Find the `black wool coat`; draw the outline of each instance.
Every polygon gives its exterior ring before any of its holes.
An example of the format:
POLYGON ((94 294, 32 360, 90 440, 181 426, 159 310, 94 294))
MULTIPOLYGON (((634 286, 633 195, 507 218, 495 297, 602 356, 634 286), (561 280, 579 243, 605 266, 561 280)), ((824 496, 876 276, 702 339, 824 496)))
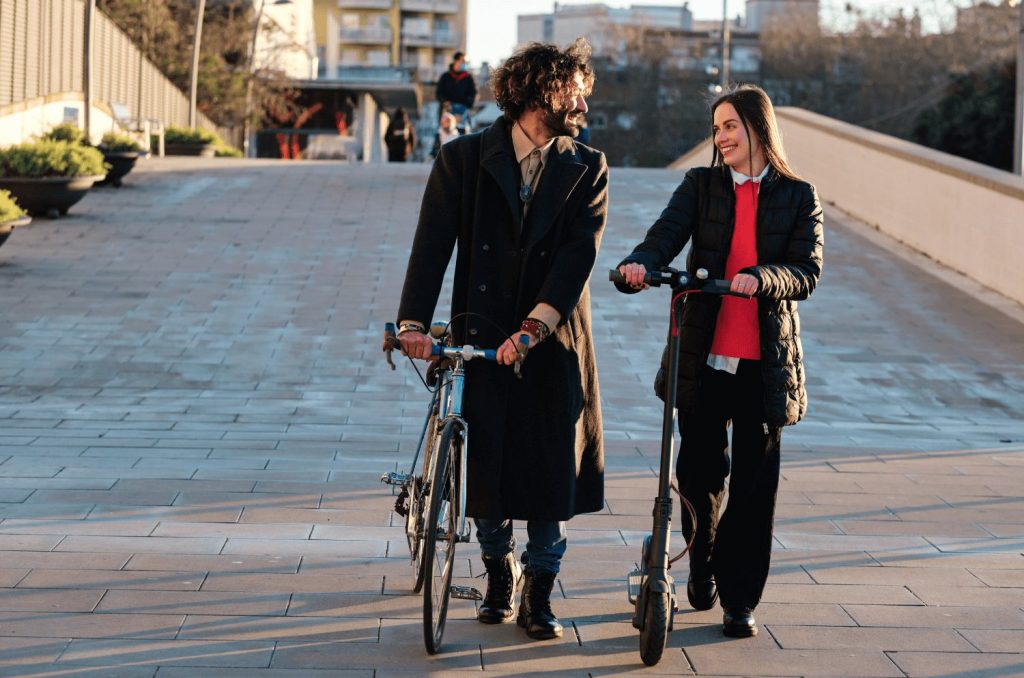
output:
POLYGON ((502 119, 480 132, 457 138, 442 147, 425 190, 397 318, 430 322, 453 249, 457 248, 451 309, 455 341, 494 349, 513 333, 539 301, 558 309, 562 321, 547 340, 530 350, 518 381, 510 368, 479 359, 468 362, 463 406, 469 429, 467 514, 478 518, 505 519, 568 520, 572 515, 602 510, 604 465, 601 416, 588 284, 606 219, 608 171, 604 155, 563 136, 555 139, 524 222, 521 215, 520 170, 514 156, 509 123, 502 119))
MULTIPOLYGON (((787 178, 771 168, 759 188, 756 230, 757 265, 742 270, 758 279, 758 314, 765 412, 771 427, 796 424, 806 414, 807 400, 797 301, 809 297, 821 276, 824 238, 822 209, 813 185, 787 178)), ((727 166, 691 169, 641 244, 621 263, 638 262, 649 270, 667 265, 692 241, 685 268, 690 274, 703 267, 712 278, 723 278, 733 235, 735 212, 734 184, 727 166)), ((677 407, 686 412, 695 412, 702 370, 710 351, 722 298, 716 295, 687 296, 681 320, 682 325, 677 407)), ((654 388, 663 398, 664 384, 660 377, 654 388)), ((662 358, 661 378, 667 365, 667 352, 662 358)), ((619 284, 619 290, 629 293, 636 291, 619 284)))

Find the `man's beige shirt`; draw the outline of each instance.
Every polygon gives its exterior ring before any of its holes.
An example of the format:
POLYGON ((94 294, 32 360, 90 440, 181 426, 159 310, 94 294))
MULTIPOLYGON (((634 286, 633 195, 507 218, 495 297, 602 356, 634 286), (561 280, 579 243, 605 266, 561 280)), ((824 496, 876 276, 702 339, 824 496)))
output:
MULTIPOLYGON (((531 186, 535 196, 541 172, 546 164, 548 155, 555 139, 551 138, 544 146, 537 148, 518 124, 514 123, 511 134, 515 156, 521 171, 522 184, 531 186)), ((525 202, 523 212, 524 216, 530 204, 525 202)))

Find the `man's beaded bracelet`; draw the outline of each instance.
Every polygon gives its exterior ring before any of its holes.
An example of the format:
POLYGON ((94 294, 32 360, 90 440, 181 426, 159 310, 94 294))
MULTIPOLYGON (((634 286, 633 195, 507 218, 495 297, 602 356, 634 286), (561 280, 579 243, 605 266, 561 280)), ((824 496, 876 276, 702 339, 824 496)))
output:
POLYGON ((521 323, 520 331, 525 332, 537 338, 538 343, 542 342, 549 336, 551 331, 547 324, 537 318, 529 317, 521 323))

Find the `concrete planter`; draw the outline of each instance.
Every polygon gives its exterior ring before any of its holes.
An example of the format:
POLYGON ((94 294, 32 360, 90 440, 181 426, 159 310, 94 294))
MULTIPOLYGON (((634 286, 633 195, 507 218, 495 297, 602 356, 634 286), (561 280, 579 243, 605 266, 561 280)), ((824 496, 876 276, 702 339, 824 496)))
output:
POLYGON ((0 221, 0 245, 4 244, 14 229, 18 227, 22 227, 31 223, 31 218, 27 216, 24 216, 16 219, 5 221, 0 221))
POLYGON ((12 177, 0 177, 0 189, 6 189, 12 194, 22 208, 34 216, 45 216, 52 218, 67 214, 69 208, 82 199, 96 181, 102 180, 103 176, 81 176, 77 177, 48 177, 34 178, 12 177))
POLYGON ((215 157, 215 144, 209 144, 190 142, 167 142, 165 145, 165 155, 188 156, 215 157))
POLYGON ((133 168, 137 160, 142 155, 138 152, 126 151, 109 152, 104 151, 104 159, 111 167, 105 178, 98 182, 99 185, 111 184, 115 187, 120 187, 122 184, 122 180, 133 168))

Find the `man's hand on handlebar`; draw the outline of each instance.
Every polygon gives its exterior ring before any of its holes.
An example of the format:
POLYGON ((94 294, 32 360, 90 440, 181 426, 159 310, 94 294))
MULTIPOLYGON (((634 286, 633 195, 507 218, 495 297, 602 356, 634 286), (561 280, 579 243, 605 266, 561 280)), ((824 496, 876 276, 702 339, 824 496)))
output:
POLYGON ((644 265, 636 263, 628 263, 618 267, 619 272, 624 276, 628 285, 634 289, 641 290, 651 287, 643 281, 647 271, 644 265))
POLYGON ((737 273, 731 282, 729 291, 736 292, 750 296, 755 295, 759 287, 759 282, 757 278, 751 275, 743 273, 737 273))
POLYGON ((431 354, 433 343, 430 336, 424 333, 412 330, 408 330, 398 335, 398 339, 401 345, 402 353, 413 358, 427 360, 431 358, 431 354))

